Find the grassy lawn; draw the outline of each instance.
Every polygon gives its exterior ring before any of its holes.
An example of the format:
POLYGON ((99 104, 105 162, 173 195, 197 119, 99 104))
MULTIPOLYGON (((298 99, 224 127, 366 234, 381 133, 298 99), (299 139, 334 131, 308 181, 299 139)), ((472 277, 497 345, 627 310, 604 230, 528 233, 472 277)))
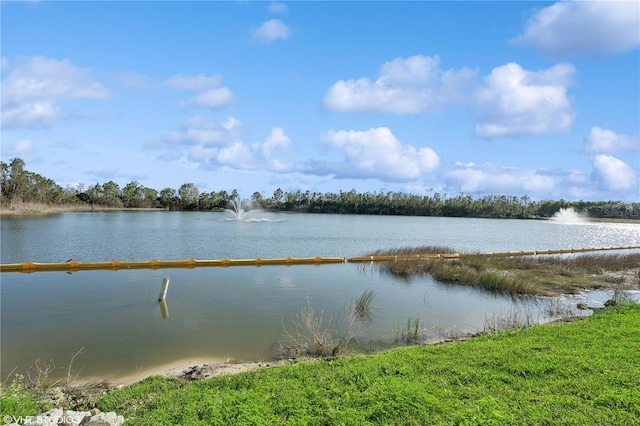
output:
POLYGON ((402 348, 370 356, 345 357, 334 360, 312 361, 190 382, 182 380, 154 377, 110 393, 100 399, 96 405, 103 411, 115 411, 127 417, 127 424, 151 425, 156 424, 355 424, 570 424, 581 425, 622 424, 627 425, 640 424, 640 305, 628 305, 608 309, 584 320, 571 323, 546 325, 518 331, 485 335, 465 341, 434 346, 402 348))

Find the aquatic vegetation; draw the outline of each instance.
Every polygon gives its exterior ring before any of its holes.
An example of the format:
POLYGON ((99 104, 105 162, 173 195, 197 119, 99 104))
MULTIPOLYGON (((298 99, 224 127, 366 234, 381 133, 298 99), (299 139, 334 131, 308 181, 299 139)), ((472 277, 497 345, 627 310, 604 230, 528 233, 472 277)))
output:
MULTIPOLYGON (((390 261, 377 265, 381 270, 399 276, 410 276, 414 274, 429 274, 439 281, 472 286, 494 292, 524 296, 551 296, 565 294, 576 294, 586 289, 622 289, 637 288, 640 284, 640 253, 614 254, 591 254, 564 256, 525 256, 511 257, 463 256, 453 259, 417 259, 390 261)), ((455 250, 442 251, 441 247, 414 247, 410 248, 375 252, 371 255, 397 255, 437 253, 451 253, 455 250)))
POLYGON ((373 318, 373 306, 375 297, 377 293, 373 290, 369 289, 362 293, 355 301, 351 307, 353 313, 359 321, 365 324, 369 323, 373 318))
POLYGON ((354 302, 346 312, 343 311, 325 321, 322 310, 317 315, 310 299, 307 299, 307 306, 301 309, 294 322, 292 332, 283 324, 284 339, 278 342, 280 358, 295 358, 299 356, 313 356, 323 358, 337 356, 345 351, 346 347, 360 332, 360 326, 368 324, 372 319, 374 307, 375 291, 366 289, 354 302))
POLYGON ((395 349, 371 356, 345 357, 323 362, 311 361, 191 382, 156 376, 104 395, 96 404, 100 410, 121 412, 130 424, 382 424, 575 424, 588 425, 611 424, 636 424, 640 414, 637 396, 640 388, 637 352, 629 349, 640 346, 640 335, 637 331, 640 309, 637 304, 609 309, 578 322, 534 327, 515 332, 508 331, 484 335, 459 343, 395 349))

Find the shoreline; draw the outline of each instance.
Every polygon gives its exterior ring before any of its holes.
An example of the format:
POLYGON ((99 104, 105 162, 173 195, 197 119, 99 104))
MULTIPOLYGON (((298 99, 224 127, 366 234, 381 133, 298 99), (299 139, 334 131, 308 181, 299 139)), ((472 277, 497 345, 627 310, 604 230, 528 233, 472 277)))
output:
MULTIPOLYGON (((298 362, 319 361, 327 358, 307 357, 275 359, 271 360, 236 362, 232 360, 222 360, 211 358, 187 358, 148 367, 137 372, 119 376, 90 376, 78 378, 71 387, 76 388, 90 387, 97 383, 107 384, 112 389, 128 386, 154 376, 183 379, 191 381, 205 379, 211 377, 233 374, 264 368, 294 364, 298 362)), ((469 340, 482 334, 481 332, 469 333, 453 337, 435 338, 424 342, 416 346, 430 346, 469 340)), ((346 357, 363 355, 358 353, 354 353, 343 356, 346 357)), ((580 316, 577 318, 585 318, 580 316)))
MULTIPOLYGON (((307 356, 297 358, 287 358, 271 360, 239 362, 228 360, 224 361, 206 358, 189 358, 150 367, 138 372, 115 378, 107 377, 87 377, 78 379, 72 387, 77 388, 90 387, 97 383, 107 384, 110 389, 126 387, 155 376, 183 379, 188 381, 201 380, 213 377, 240 373, 248 371, 295 364, 299 362, 329 361, 332 357, 327 358, 307 356)), ((405 347, 420 347, 433 346, 466 341, 485 334, 484 332, 469 333, 455 336, 436 338, 423 342, 418 345, 400 346, 389 348, 389 350, 405 347)), ((589 315, 583 316, 577 315, 572 317, 563 318, 548 322, 577 321, 585 318, 589 315)), ((346 354, 337 358, 347 358, 365 355, 375 355, 386 351, 369 354, 353 353, 346 354)), ((548 324, 546 322, 530 326, 532 327, 548 324)))
MULTIPOLYGON (((144 207, 138 208, 110 207, 87 205, 46 205, 34 204, 7 208, 4 205, 0 206, 0 216, 19 216, 38 215, 57 214, 71 212, 106 212, 129 211, 172 211, 167 208, 144 207)), ((586 223, 592 222, 597 223, 613 223, 640 224, 640 218, 629 218, 615 217, 593 218, 585 218, 586 223)), ((531 217, 523 219, 512 219, 515 220, 551 220, 551 218, 545 217, 531 217)), ((501 219, 490 217, 480 217, 470 216, 467 218, 486 219, 501 219)), ((405 215, 409 217, 454 217, 452 216, 419 216, 405 215)), ((292 213, 315 214, 317 213, 299 212, 290 212, 284 211, 281 213, 292 213)), ((344 213, 326 213, 329 214, 346 214, 344 213)), ((188 211, 186 210, 174 210, 177 211, 188 211)), ((198 211, 204 212, 203 209, 198 211)))
MULTIPOLYGON (((456 424, 474 414, 476 422, 491 422, 499 418, 511 423, 543 423, 550 418, 559 418, 570 423, 586 423, 595 425, 605 423, 628 424, 637 418, 633 409, 633 392, 620 392, 620 383, 636 383, 633 371, 635 360, 629 346, 638 343, 637 333, 633 334, 640 312, 638 305, 624 304, 599 311, 598 315, 580 320, 566 320, 556 326, 528 327, 505 333, 491 333, 470 338, 461 345, 444 345, 440 347, 414 346, 363 356, 343 356, 318 361, 302 359, 294 365, 201 383, 199 377, 167 378, 157 375, 131 385, 108 389, 101 383, 77 391, 57 390, 58 403, 69 404, 73 410, 96 409, 121 415, 131 424, 227 424, 245 420, 248 412, 252 424, 264 424, 284 419, 291 423, 326 423, 329 413, 333 423, 385 423, 456 424), (584 401, 601 401, 604 394, 608 397, 602 404, 585 405, 584 401), (531 400, 532 392, 540 397, 531 400), (567 406, 567 400, 576 402, 567 406)), ((44 411, 50 407, 32 397, 14 414, 25 416, 44 411)))
POLYGON ((4 206, 0 208, 0 216, 17 216, 40 215, 56 214, 78 212, 78 213, 105 212, 128 211, 170 211, 165 208, 124 208, 106 207, 84 206, 46 206, 35 208, 31 207, 5 208, 4 206))
POLYGON ((204 358, 190 358, 167 363, 152 367, 147 368, 139 372, 112 379, 95 378, 80 380, 78 385, 81 386, 97 381, 103 380, 113 387, 117 387, 128 386, 154 376, 182 378, 189 380, 204 379, 210 377, 228 374, 233 374, 260 368, 285 363, 281 361, 237 362, 204 358))

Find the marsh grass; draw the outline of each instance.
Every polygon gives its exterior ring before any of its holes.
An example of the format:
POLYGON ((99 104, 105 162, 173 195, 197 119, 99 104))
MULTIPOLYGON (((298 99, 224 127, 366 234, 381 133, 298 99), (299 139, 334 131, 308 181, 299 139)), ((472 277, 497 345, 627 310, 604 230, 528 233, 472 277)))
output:
MULTIPOLYGON (((498 293, 522 296, 552 296, 564 294, 576 294, 586 289, 621 289, 638 288, 640 284, 640 253, 614 254, 594 254, 555 256, 526 256, 510 257, 464 256, 454 259, 424 259, 389 261, 378 265, 382 270, 398 276, 405 277, 417 274, 429 274, 439 281, 467 285, 498 293)), ((450 253, 454 250, 442 251, 442 247, 419 247, 375 252, 376 255, 392 255, 434 253, 450 253)))
POLYGON ((88 204, 89 203, 57 204, 50 204, 38 202, 32 202, 15 201, 11 202, 4 202, 0 204, 0 215, 21 215, 44 214, 49 214, 69 212, 113 211, 132 210, 146 210, 155 211, 161 209, 155 208, 133 208, 111 207, 88 204))
POLYGON ((354 300, 348 309, 343 309, 337 314, 330 317, 328 321, 325 320, 323 310, 317 313, 308 297, 307 306, 301 310, 293 324, 292 332, 283 324, 284 339, 278 341, 279 353, 280 358, 296 358, 302 356, 312 356, 322 358, 335 357, 344 353, 349 343, 359 335, 362 327, 368 325, 373 318, 375 291, 367 290, 354 300))
POLYGON ((418 314, 414 317, 409 317, 407 320, 406 326, 402 332, 401 337, 402 341, 407 344, 419 344, 420 342, 421 336, 424 330, 421 324, 421 320, 418 314))
POLYGON ((534 312, 532 307, 528 307, 524 308, 516 308, 508 310, 506 314, 493 314, 485 317, 485 321, 483 331, 486 332, 494 333, 507 330, 519 330, 531 327, 539 323, 539 319, 535 317, 534 312))
POLYGON ((374 308, 374 301, 377 294, 374 290, 368 289, 358 296, 353 304, 352 303, 351 309, 353 313, 358 320, 364 324, 367 324, 371 322, 374 316, 373 312, 374 308))
POLYGON ((547 316, 552 317, 567 317, 574 316, 576 313, 572 305, 565 300, 558 298, 550 298, 547 302, 544 311, 547 316))
POLYGON ((430 425, 451 424, 506 424, 637 425, 640 413, 637 395, 640 391, 638 352, 632 349, 640 347, 640 335, 637 331, 640 318, 640 305, 627 305, 608 309, 577 322, 542 326, 482 335, 462 342, 396 349, 370 356, 345 357, 322 362, 310 361, 191 382, 157 376, 107 394, 96 404, 101 411, 115 411, 124 415, 130 425, 171 424, 202 424, 213 425, 236 424, 410 424, 430 425))

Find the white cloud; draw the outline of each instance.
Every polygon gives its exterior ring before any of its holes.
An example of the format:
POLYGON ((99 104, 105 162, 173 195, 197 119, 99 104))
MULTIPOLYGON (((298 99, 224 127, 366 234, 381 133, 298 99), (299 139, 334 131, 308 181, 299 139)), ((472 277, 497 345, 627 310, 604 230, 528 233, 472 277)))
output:
POLYGON ((378 79, 373 82, 367 78, 361 78, 357 80, 340 80, 330 87, 324 98, 323 103, 324 109, 343 112, 390 112, 398 114, 413 114, 421 112, 437 110, 447 104, 463 102, 466 97, 465 92, 475 82, 477 71, 466 68, 457 71, 451 70, 444 72, 440 69, 440 59, 437 55, 432 57, 417 55, 407 58, 397 58, 382 65, 378 79))
POLYGON ((199 116, 193 116, 186 120, 181 130, 172 132, 168 136, 166 141, 171 144, 196 145, 209 146, 224 145, 232 142, 240 138, 242 131, 242 123, 238 120, 232 117, 228 117, 220 122, 214 122, 206 118, 199 116))
POLYGON ((613 153, 627 151, 636 151, 640 150, 640 134, 625 135, 623 134, 618 134, 610 130, 594 126, 591 130, 585 141, 585 148, 588 152, 595 153, 613 153))
POLYGON ((46 126, 53 124, 59 119, 59 108, 48 101, 32 101, 13 104, 2 105, 2 110, 1 125, 3 129, 46 126))
POLYGON ((309 163, 309 170, 313 170, 313 174, 334 174, 339 178, 370 178, 393 181, 407 181, 417 179, 423 175, 436 169, 439 165, 440 160, 437 154, 430 148, 418 148, 399 142, 387 127, 380 127, 364 131, 330 131, 324 137, 325 142, 331 147, 342 151, 345 156, 345 162, 309 163))
POLYGON ((275 2, 271 2, 268 7, 268 10, 273 13, 282 13, 287 11, 287 6, 285 3, 275 2))
POLYGON ((261 169, 271 171, 290 171, 292 167, 274 158, 274 154, 279 150, 287 148, 290 142, 289 138, 280 127, 274 127, 264 141, 248 144, 242 140, 243 126, 239 119, 229 117, 219 122, 215 122, 202 116, 195 116, 186 120, 181 129, 170 133, 166 137, 147 146, 148 148, 163 150, 160 158, 167 160, 187 160, 197 164, 204 168, 218 168, 224 166, 241 170, 254 170, 261 169))
POLYGON ((9 153, 13 155, 19 156, 27 154, 32 151, 32 141, 28 139, 24 139, 17 142, 10 148, 9 153))
POLYGON ((480 122, 476 125, 475 132, 477 136, 488 138, 510 136, 537 135, 552 132, 565 132, 570 130, 576 116, 566 92, 575 68, 569 64, 560 64, 548 69, 534 72, 525 70, 514 62, 492 69, 491 74, 484 78, 484 82, 474 93, 474 100, 480 111, 480 122))
POLYGON ((637 171, 622 161, 614 157, 607 155, 601 154, 593 156, 593 165, 599 181, 606 189, 616 191, 629 191, 637 189, 637 182, 638 175, 637 171))
POLYGON ((199 92, 218 87, 222 82, 222 78, 219 74, 215 74, 208 76, 203 74, 199 74, 194 76, 189 76, 179 75, 173 76, 166 80, 165 84, 169 89, 195 92, 199 92))
POLYGON ((554 177, 536 170, 501 167, 493 164, 473 165, 475 164, 463 165, 458 163, 456 167, 443 173, 443 175, 449 186, 461 192, 470 193, 524 193, 532 195, 539 194, 547 195, 555 191, 557 183, 554 177))
POLYGON ((271 20, 263 22, 260 26, 253 31, 253 39, 261 43, 268 44, 278 39, 287 39, 291 33, 291 29, 279 19, 271 19, 271 20))
POLYGON ((233 101, 233 96, 230 90, 223 86, 222 88, 212 89, 206 91, 192 98, 186 102, 186 105, 191 106, 213 108, 218 108, 230 105, 233 101))
POLYGON ((512 41, 517 44, 534 47, 544 54, 556 57, 565 57, 573 55, 586 53, 611 55, 627 51, 640 45, 640 4, 636 1, 563 1, 541 9, 530 18, 522 35, 512 41))
POLYGON ((249 148, 243 143, 239 141, 236 141, 221 148, 212 158, 217 164, 230 166, 241 169, 253 169, 257 168, 253 161, 252 154, 249 148))
POLYGON ((590 175, 580 170, 523 169, 515 167, 505 167, 490 163, 480 164, 466 164, 456 163, 455 166, 440 173, 449 193, 468 193, 477 195, 494 194, 528 195, 536 199, 611 199, 619 197, 621 199, 637 199, 637 194, 629 198, 630 192, 638 190, 638 171, 618 159, 605 155, 597 155, 592 158, 594 170, 590 175))
POLYGON ((282 128, 276 126, 267 137, 265 141, 261 144, 260 149, 262 153, 265 158, 269 158, 274 151, 279 148, 285 148, 289 146, 290 142, 290 138, 286 136, 282 128))
POLYGON ((76 99, 100 99, 105 98, 109 95, 109 91, 106 87, 91 78, 91 68, 79 68, 73 65, 70 61, 51 59, 40 56, 15 61, 4 66, 12 70, 2 83, 2 128, 30 127, 53 124, 59 119, 59 108, 56 103, 67 100, 76 99))
POLYGON ((108 94, 108 90, 102 85, 94 81, 90 76, 91 68, 77 68, 67 60, 50 59, 39 56, 17 63, 9 75, 3 83, 3 102, 17 102, 46 99, 55 101, 67 99, 88 98, 105 98, 108 94))
POLYGON ((199 74, 194 76, 189 76, 179 75, 173 76, 166 80, 165 86, 171 89, 192 92, 201 92, 190 99, 179 104, 182 107, 192 107, 221 108, 229 105, 233 103, 234 98, 231 90, 226 87, 220 87, 222 83, 222 76, 218 74, 209 75, 199 74))

